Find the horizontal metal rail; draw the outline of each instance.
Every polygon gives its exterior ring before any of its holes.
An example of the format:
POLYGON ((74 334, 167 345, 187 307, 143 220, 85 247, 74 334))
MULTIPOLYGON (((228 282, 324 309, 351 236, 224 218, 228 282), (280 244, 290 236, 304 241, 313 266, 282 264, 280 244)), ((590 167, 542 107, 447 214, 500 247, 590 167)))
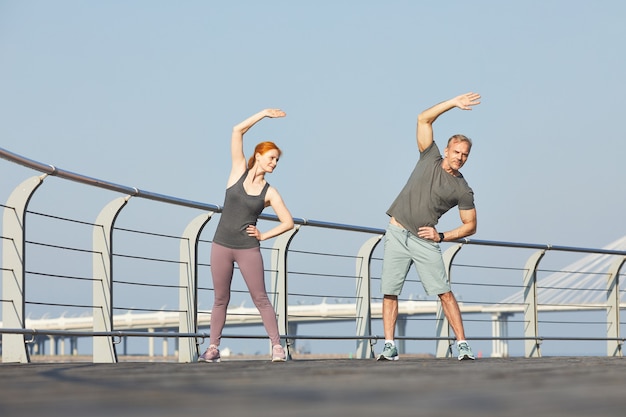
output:
MULTIPOLYGON (((221 205, 206 203, 184 199, 139 189, 139 188, 127 186, 91 177, 55 167, 54 165, 46 164, 33 160, 12 152, 0 147, 0 157, 7 160, 43 173, 87 185, 121 193, 135 197, 143 198, 175 205, 219 213, 221 213, 223 208, 221 205)), ((294 223, 302 225, 309 225, 324 228, 378 234, 385 233, 383 229, 307 219, 294 217, 294 223)), ((260 219, 278 221, 278 216, 270 214, 261 214, 260 219)))
MULTIPOLYGON (((0 328, 0 333, 29 335, 34 337, 39 336, 86 337, 111 337, 115 338, 130 337, 188 338, 209 339, 209 333, 202 332, 194 333, 162 332, 132 331, 120 331, 102 332, 24 329, 0 328)), ((495 340, 511 341, 515 340, 560 341, 616 341, 621 344, 626 343, 626 338, 591 337, 569 336, 510 337, 495 336, 485 337, 476 336, 471 339, 488 341, 495 340)), ((344 336, 314 335, 280 335, 281 339, 302 340, 360 340, 364 339, 375 340, 384 340, 384 335, 344 336)), ((406 336, 395 336, 395 339, 411 341, 428 341, 445 340, 454 341, 455 337, 428 337, 406 336)), ((232 339, 267 339, 267 335, 254 335, 248 334, 231 335, 223 334, 221 338, 232 339)))
MULTIPOLYGON (((88 185, 122 193, 136 197, 143 198, 186 207, 221 213, 223 208, 221 205, 199 202, 147 191, 94 178, 58 168, 52 165, 41 163, 9 151, 0 147, 0 157, 7 160, 50 175, 88 185)), ((464 238, 449 242, 462 244, 545 250, 587 253, 594 253, 626 256, 626 251, 576 247, 546 244, 539 244, 493 241, 464 238)), ((387 230, 378 228, 307 219, 294 217, 294 223, 324 228, 375 234, 384 234, 387 230)), ((269 214, 263 214, 259 217, 266 220, 278 221, 278 216, 269 214)))

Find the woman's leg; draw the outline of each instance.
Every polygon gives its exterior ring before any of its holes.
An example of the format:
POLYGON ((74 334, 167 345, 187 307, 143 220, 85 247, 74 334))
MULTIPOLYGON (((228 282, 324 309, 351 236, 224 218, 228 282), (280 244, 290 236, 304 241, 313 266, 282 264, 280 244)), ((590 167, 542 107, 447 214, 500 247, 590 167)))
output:
POLYGON ((263 259, 259 248, 254 248, 250 249, 237 250, 237 263, 249 290, 252 300, 259 311, 265 328, 271 341, 272 346, 280 344, 280 340, 276 315, 267 294, 264 279, 264 270, 263 259))
POLYGON ((214 291, 214 304, 211 312, 210 329, 210 344, 219 346, 223 328, 226 320, 226 313, 230 298, 230 291, 234 267, 234 261, 233 250, 214 243, 212 245, 210 260, 214 291))

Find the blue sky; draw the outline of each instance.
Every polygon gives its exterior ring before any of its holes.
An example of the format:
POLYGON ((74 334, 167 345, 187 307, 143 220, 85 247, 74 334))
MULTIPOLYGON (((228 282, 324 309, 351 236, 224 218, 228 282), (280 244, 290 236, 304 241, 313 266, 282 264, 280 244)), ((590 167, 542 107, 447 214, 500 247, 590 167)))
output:
MULTIPOLYGON (((221 204, 229 163, 228 144, 231 126, 264 107, 280 107, 288 113, 286 119, 261 121, 247 136, 248 152, 258 140, 275 140, 285 151, 277 171, 268 179, 282 194, 294 216, 384 228, 387 218, 385 211, 405 181, 417 157, 414 135, 416 115, 425 108, 462 92, 475 91, 483 95, 482 104, 469 113, 453 109, 435 124, 435 139, 441 144, 453 133, 464 133, 476 142, 463 173, 475 191, 479 223, 477 239, 601 247, 625 235, 623 159, 626 151, 622 125, 626 67, 624 55, 626 5, 618 1, 587 2, 577 1, 476 2, 374 1, 263 2, 249 1, 98 1, 0 1, 0 136, 4 148, 33 159, 93 177, 192 200, 221 204)), ((454 210, 441 220, 443 228, 456 226, 458 215, 454 210)))
MULTIPOLYGON (((600 248, 626 235, 624 179, 624 128, 626 3, 619 1, 432 2, 420 1, 158 1, 0 1, 0 146, 23 156, 81 174, 145 190, 220 205, 230 165, 229 144, 231 126, 265 107, 285 109, 287 118, 262 121, 245 136, 248 154, 259 140, 275 140, 285 152, 277 170, 267 179, 278 189, 295 217, 381 228, 387 224, 386 211, 416 163, 415 120, 421 109, 470 90, 482 94, 482 104, 467 112, 452 109, 435 123, 435 140, 442 146, 450 135, 462 132, 475 142, 463 172, 475 193, 478 217, 477 239, 600 248)), ((14 177, 8 163, 0 163, 0 196, 3 200, 23 176, 14 177)), ((458 226, 458 212, 454 209, 440 221, 440 231, 458 226)))
MULTIPOLYGON (((288 113, 286 119, 261 121, 247 136, 248 152, 258 140, 275 140, 285 151, 277 171, 268 180, 279 189, 294 216, 384 228, 387 218, 385 211, 406 179, 417 157, 414 135, 416 115, 424 108, 463 92, 477 91, 484 102, 471 112, 451 111, 435 123, 435 138, 440 144, 457 131, 471 137, 476 142, 463 173, 475 191, 479 224, 475 238, 592 247, 601 247, 625 235, 623 209, 625 204, 623 161, 626 149, 622 125, 626 67, 624 55, 626 5, 622 2, 543 1, 499 2, 347 1, 292 2, 288 1, 117 1, 0 1, 0 136, 4 148, 33 159, 93 177, 192 200, 221 204, 229 163, 228 144, 231 126, 264 107, 280 107, 288 113)), ((442 220, 442 227, 454 228, 459 216, 454 210, 442 220)))

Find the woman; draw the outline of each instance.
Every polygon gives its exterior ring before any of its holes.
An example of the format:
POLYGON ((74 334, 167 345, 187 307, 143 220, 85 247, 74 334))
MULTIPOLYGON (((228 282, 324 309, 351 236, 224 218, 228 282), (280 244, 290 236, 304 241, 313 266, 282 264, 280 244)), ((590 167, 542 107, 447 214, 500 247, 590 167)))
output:
POLYGON ((280 341, 276 315, 267 295, 264 279, 264 268, 259 242, 279 235, 295 227, 293 219, 277 190, 269 185, 265 179, 266 174, 274 171, 282 151, 272 142, 262 142, 257 145, 253 155, 247 163, 243 150, 243 136, 252 126, 265 117, 276 118, 286 116, 284 111, 277 109, 266 109, 248 118, 234 127, 231 139, 231 149, 232 167, 228 180, 224 205, 213 241, 210 260, 214 289, 214 303, 211 315, 210 330, 210 344, 206 351, 198 358, 199 362, 220 362, 219 346, 222 332, 226 319, 226 313, 230 298, 230 289, 234 268, 236 262, 248 288, 252 299, 260 314, 264 325, 272 344, 272 362, 286 361, 286 355, 280 341), (268 206, 272 207, 280 222, 277 226, 263 233, 256 226, 256 222, 263 209, 268 206))

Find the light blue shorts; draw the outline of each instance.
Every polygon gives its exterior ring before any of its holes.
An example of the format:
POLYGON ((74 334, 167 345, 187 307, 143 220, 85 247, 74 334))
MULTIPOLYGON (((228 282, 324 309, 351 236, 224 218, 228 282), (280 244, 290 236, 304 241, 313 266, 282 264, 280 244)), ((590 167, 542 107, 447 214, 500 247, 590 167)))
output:
POLYGON ((385 236, 381 283, 381 290, 384 295, 400 295, 411 265, 414 264, 426 294, 431 295, 438 295, 451 291, 442 256, 440 245, 436 242, 419 238, 404 228, 389 223, 385 236))

